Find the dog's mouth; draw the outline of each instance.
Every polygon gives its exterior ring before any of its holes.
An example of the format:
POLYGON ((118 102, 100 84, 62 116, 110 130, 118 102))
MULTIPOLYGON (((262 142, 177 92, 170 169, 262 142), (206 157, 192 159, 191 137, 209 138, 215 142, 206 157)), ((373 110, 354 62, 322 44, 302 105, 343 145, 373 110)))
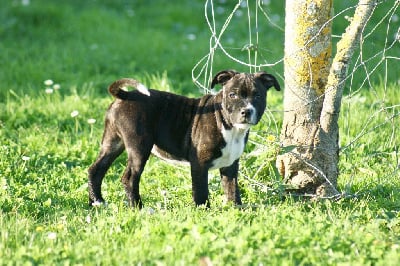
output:
POLYGON ((258 121, 255 120, 258 120, 253 117, 243 117, 240 119, 236 120, 235 124, 234 122, 233 124, 235 128, 242 129, 248 129, 252 126, 256 125, 258 121))
POLYGON ((239 124, 256 125, 258 122, 258 121, 255 115, 252 115, 250 116, 243 117, 236 123, 239 124))
POLYGON ((252 126, 256 124, 251 123, 236 123, 233 125, 236 129, 247 130, 252 126))

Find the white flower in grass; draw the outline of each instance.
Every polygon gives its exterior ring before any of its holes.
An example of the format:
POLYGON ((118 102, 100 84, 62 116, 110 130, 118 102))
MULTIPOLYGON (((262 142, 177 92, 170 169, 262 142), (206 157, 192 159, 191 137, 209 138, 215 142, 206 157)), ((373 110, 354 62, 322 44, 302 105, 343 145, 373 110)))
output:
POLYGON ((31 160, 30 159, 30 157, 26 156, 22 156, 22 160, 25 161, 31 160))
POLYGON ((53 87, 54 90, 59 90, 61 88, 60 84, 54 84, 53 87))
POLYGON ((277 14, 273 14, 271 17, 271 20, 274 22, 279 22, 281 20, 281 16, 277 14))
POLYGON ((57 234, 54 232, 50 232, 49 234, 48 232, 47 238, 50 240, 55 240, 57 238, 57 234))
POLYGON ((216 13, 219 14, 223 14, 225 12, 225 8, 220 6, 216 8, 216 13))
POLYGON ((45 91, 46 94, 52 94, 53 93, 53 89, 51 88, 46 88, 45 91))
POLYGON ((169 253, 173 251, 173 247, 169 245, 168 244, 165 248, 165 252, 169 253))
POLYGON ((92 118, 91 118, 86 121, 90 124, 94 124, 96 121, 96 119, 92 118))
POLYGON ((241 10, 236 10, 235 15, 237 17, 242 17, 243 15, 243 11, 241 10))
POLYGON ((47 80, 45 80, 44 83, 46 86, 50 86, 54 84, 53 80, 49 79, 47 80))
POLYGON ((186 36, 188 40, 191 40, 192 41, 196 39, 196 35, 192 33, 191 33, 186 36))
POLYGON ((78 116, 79 114, 80 113, 76 110, 75 110, 71 112, 71 117, 73 117, 73 118, 78 116))
POLYGON ((91 223, 91 219, 90 215, 87 215, 85 221, 86 219, 86 221, 88 224, 91 223))

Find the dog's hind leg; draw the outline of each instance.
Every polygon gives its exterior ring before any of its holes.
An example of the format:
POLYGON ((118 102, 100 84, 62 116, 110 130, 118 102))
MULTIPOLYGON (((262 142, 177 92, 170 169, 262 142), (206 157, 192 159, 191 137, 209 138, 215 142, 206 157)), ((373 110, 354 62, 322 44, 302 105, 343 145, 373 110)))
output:
POLYGON ((142 208, 143 204, 140 196, 139 189, 140 178, 145 166, 146 162, 151 154, 151 150, 153 146, 153 142, 149 139, 143 138, 139 140, 137 136, 136 137, 137 142, 134 145, 132 142, 128 142, 126 149, 128 154, 128 158, 127 167, 121 179, 121 181, 125 189, 127 198, 132 207, 142 208), (140 145, 136 144, 140 143, 140 145))
POLYGON ((104 134, 101 146, 101 150, 97 159, 88 170, 88 179, 89 201, 89 205, 92 206, 98 204, 104 203, 104 200, 101 194, 101 187, 102 181, 107 171, 116 158, 123 152, 124 148, 123 142, 116 133, 112 133, 111 134, 112 130, 106 130, 104 134))

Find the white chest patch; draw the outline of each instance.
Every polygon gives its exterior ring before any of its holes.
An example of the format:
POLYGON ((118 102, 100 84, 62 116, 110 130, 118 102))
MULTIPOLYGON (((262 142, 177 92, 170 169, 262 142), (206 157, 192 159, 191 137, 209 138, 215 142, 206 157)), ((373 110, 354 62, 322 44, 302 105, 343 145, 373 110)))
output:
POLYGON ((249 129, 249 126, 245 126, 237 127, 236 126, 229 130, 223 128, 221 132, 226 143, 226 146, 221 150, 222 156, 218 158, 213 161, 211 169, 216 169, 229 166, 236 160, 240 157, 243 152, 245 145, 245 138, 247 133, 249 129))

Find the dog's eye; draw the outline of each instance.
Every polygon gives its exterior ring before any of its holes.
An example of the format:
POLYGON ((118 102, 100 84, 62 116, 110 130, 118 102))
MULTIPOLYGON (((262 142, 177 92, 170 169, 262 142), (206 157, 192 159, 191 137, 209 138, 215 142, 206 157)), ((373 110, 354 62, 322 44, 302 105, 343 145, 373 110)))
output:
POLYGON ((232 99, 237 99, 238 97, 238 96, 235 92, 231 92, 230 94, 229 92, 229 97, 232 99))

